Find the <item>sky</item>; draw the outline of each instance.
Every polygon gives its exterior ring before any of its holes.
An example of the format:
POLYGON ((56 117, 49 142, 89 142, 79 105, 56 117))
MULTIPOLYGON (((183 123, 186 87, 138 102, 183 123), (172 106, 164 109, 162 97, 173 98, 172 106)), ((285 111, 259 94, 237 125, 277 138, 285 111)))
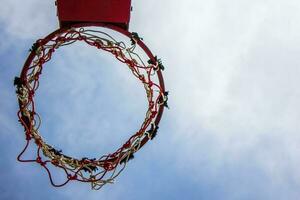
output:
MULTIPOLYGON (((104 186, 100 191, 92 191, 89 185, 73 182, 61 188, 52 188, 44 170, 36 164, 24 164, 16 161, 17 156, 25 144, 23 129, 17 120, 18 105, 13 84, 14 77, 19 75, 31 46, 37 39, 42 38, 58 28, 58 23, 54 1, 27 0, 26 3, 15 0, 1 0, 0 15, 1 35, 0 50, 0 153, 0 200, 46 199, 59 199, 105 199, 109 200, 120 199, 148 199, 269 200, 300 200, 300 122, 300 93, 299 89, 300 59, 300 22, 300 2, 296 0, 210 0, 186 1, 170 0, 132 1, 133 10, 131 14, 130 31, 138 32, 155 55, 161 58, 166 68, 164 74, 166 89, 170 91, 169 100, 170 109, 165 111, 157 137, 140 150, 113 184, 104 186)), ((126 67, 117 62, 109 55, 77 44, 60 50, 46 66, 40 79, 41 83, 35 99, 42 121, 41 133, 44 139, 67 154, 92 157, 113 151, 135 131, 143 119, 146 108, 146 100, 143 88, 132 76, 126 67)), ((25 155, 31 158, 35 154, 30 151, 25 155)))

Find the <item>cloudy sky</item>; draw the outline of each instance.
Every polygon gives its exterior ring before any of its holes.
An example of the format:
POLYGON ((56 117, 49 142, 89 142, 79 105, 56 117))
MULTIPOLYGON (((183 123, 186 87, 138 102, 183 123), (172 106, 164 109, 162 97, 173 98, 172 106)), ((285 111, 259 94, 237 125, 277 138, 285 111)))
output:
MULTIPOLYGON (((284 200, 298 200, 300 196, 300 122, 300 93, 299 89, 300 61, 300 12, 300 2, 296 0, 203 0, 193 1, 163 0, 139 1, 133 0, 133 10, 131 18, 130 30, 139 33, 153 52, 161 57, 166 68, 164 75, 167 88, 170 92, 170 110, 165 111, 157 138, 139 151, 113 185, 107 185, 100 191, 91 191, 89 184, 71 183, 62 188, 52 188, 46 174, 38 165, 18 163, 15 159, 25 143, 23 129, 17 121, 16 113, 18 108, 13 83, 14 77, 19 75, 32 43, 38 39, 44 37, 58 27, 54 1, 27 0, 26 3, 16 0, 1 0, 0 15, 1 35, 0 50, 0 148, 1 152, 0 167, 0 199, 79 199, 129 199, 154 199, 265 200, 269 199, 284 200)), ((110 55, 77 45, 60 50, 43 71, 41 82, 36 98, 37 108, 42 116, 43 122, 41 132, 45 139, 68 154, 91 157, 114 151, 140 124, 145 112, 146 99, 142 86, 134 79, 126 67, 115 61, 110 55)), ((34 155, 31 151, 25 155, 30 158, 34 155)))

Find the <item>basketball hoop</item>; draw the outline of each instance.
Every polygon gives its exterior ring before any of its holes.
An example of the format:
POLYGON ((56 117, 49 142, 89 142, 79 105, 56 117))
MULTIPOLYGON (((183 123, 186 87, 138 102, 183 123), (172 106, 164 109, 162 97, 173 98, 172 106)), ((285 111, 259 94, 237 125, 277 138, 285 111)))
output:
POLYGON ((64 186, 71 181, 77 181, 91 183, 92 189, 99 189, 104 185, 108 183, 113 183, 114 179, 121 173, 126 166, 129 160, 133 158, 135 153, 156 136, 159 123, 164 109, 167 105, 168 96, 168 92, 165 91, 163 77, 161 72, 164 68, 160 60, 155 56, 151 52, 143 42, 137 33, 131 33, 122 27, 112 24, 95 22, 93 23, 78 23, 62 27, 49 35, 33 44, 30 54, 25 63, 20 76, 15 78, 15 82, 19 105, 18 117, 21 124, 23 125, 26 138, 26 145, 18 157, 19 162, 34 162, 40 164, 46 171, 53 186, 58 187, 64 186), (76 42, 83 42, 94 48, 110 53, 118 60, 126 65, 132 73, 143 85, 146 92, 148 108, 143 123, 133 135, 122 145, 115 152, 106 154, 97 158, 76 158, 62 153, 43 140, 42 136, 39 131, 41 124, 41 119, 35 108, 34 96, 39 86, 39 79, 42 73, 44 65, 52 58, 53 53, 59 48, 73 44, 76 42), (50 164, 65 174, 65 180, 61 183, 56 183, 49 168, 50 164), (128 38, 130 44, 118 40, 104 31, 96 29, 100 27, 120 33, 128 38), (24 159, 24 154, 28 148, 30 143, 34 143, 36 148, 36 157, 33 159, 24 159), (137 47, 143 50, 148 59, 146 60, 136 52, 137 47))

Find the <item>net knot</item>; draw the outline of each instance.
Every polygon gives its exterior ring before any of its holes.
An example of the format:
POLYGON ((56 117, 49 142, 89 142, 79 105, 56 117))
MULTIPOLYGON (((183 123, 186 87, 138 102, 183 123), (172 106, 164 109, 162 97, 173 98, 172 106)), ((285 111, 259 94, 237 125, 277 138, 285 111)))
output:
POLYGON ((38 156, 36 159, 36 162, 40 164, 41 166, 45 166, 46 164, 46 162, 44 161, 42 161, 41 157, 38 156))
POLYGON ((77 175, 75 174, 73 175, 69 174, 68 177, 69 180, 76 180, 77 179, 77 175))

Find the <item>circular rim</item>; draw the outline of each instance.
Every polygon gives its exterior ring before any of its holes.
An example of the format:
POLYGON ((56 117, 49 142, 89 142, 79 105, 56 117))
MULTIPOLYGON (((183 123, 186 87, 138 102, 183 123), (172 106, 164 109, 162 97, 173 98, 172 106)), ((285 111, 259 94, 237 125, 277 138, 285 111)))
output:
MULTIPOLYGON (((73 28, 82 28, 95 26, 98 27, 107 28, 122 34, 132 40, 132 34, 128 31, 112 25, 100 23, 81 23, 83 24, 78 24, 67 27, 61 28, 53 32, 40 41, 40 46, 47 44, 52 38, 73 28)), ((74 176, 68 175, 67 181, 62 184, 55 184, 52 179, 51 173, 47 167, 45 167, 46 163, 41 161, 39 157, 35 160, 24 160, 21 158, 23 154, 28 147, 30 138, 26 136, 27 144, 23 150, 18 157, 18 160, 22 162, 37 162, 43 166, 47 171, 51 182, 53 186, 59 187, 64 185, 71 180, 77 180, 83 182, 97 182, 94 180, 81 180, 76 178, 76 173, 74 176)), ((32 62, 36 55, 37 54, 32 50, 26 61, 22 70, 20 77, 21 82, 26 80, 27 73, 32 62)), ((146 53, 152 63, 157 63, 157 58, 153 56, 152 52, 149 49, 140 39, 134 40, 138 46, 146 53)), ((162 116, 164 110, 165 104, 159 104, 158 110, 156 116, 154 120, 154 124, 157 128, 162 116)), ((161 69, 157 69, 156 73, 159 83, 159 85, 164 95, 165 93, 165 89, 164 80, 162 74, 161 69)), ((141 149, 147 142, 150 138, 145 136, 140 142, 139 146, 137 150, 141 149)), ((20 110, 22 107, 22 103, 19 99, 19 104, 20 110)), ((105 182, 104 181, 99 189, 105 184, 109 182, 105 182)), ((20 121, 22 121, 23 114, 21 114, 20 121)), ((26 128, 23 121, 24 128, 26 133, 26 128)), ((126 161, 128 161, 128 157, 126 161)))

